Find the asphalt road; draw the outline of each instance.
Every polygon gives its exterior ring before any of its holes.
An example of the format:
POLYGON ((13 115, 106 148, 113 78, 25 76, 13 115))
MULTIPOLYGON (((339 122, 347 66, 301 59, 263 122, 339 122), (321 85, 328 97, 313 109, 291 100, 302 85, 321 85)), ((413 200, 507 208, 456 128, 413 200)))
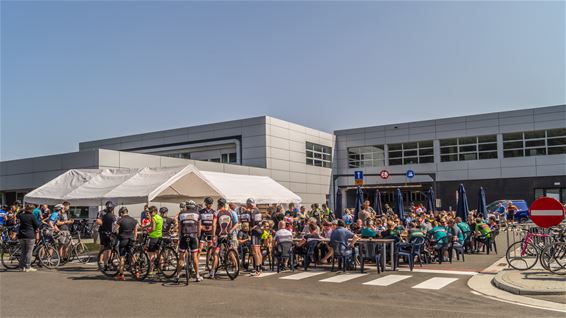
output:
POLYGON ((304 277, 303 271, 287 272, 256 278, 241 275, 234 282, 226 278, 218 280, 207 280, 187 286, 177 286, 160 282, 113 281, 100 275, 94 266, 69 264, 58 270, 32 273, 0 272, 0 317, 176 317, 180 316, 213 317, 306 317, 373 317, 377 316, 400 317, 564 317, 563 313, 545 311, 492 300, 473 294, 466 284, 469 276, 444 271, 479 271, 503 256, 501 250, 498 255, 467 255, 466 262, 426 265, 426 269, 443 271, 431 273, 421 272, 419 267, 415 272, 400 271, 377 274, 373 268, 364 276, 338 274, 327 271, 308 271, 310 277, 304 277), (363 284, 372 281, 374 285, 363 284))

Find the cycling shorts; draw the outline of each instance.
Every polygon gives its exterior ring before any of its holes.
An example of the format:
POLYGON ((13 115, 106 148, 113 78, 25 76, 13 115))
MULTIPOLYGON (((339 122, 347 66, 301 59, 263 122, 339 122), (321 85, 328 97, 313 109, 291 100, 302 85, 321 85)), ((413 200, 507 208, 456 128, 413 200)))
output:
POLYGON ((161 238, 150 238, 148 244, 148 252, 157 252, 158 249, 161 242, 161 238))
POLYGON ((133 242, 132 239, 126 238, 128 239, 120 239, 119 242, 119 255, 123 258, 126 254, 130 246, 133 242))
POLYGON ((100 232, 100 243, 103 247, 108 249, 112 248, 112 243, 111 234, 106 232, 100 232))
POLYGON ((195 253, 198 252, 199 248, 199 241, 196 235, 188 235, 182 237, 179 242, 179 250, 180 252, 184 252, 189 249, 191 253, 195 253))
POLYGON ((254 246, 260 246, 262 242, 262 237, 263 233, 255 230, 253 230, 251 234, 251 244, 254 246))
POLYGON ((203 245, 206 242, 208 242, 208 245, 211 246, 212 246, 213 242, 213 237, 212 233, 208 232, 202 232, 200 237, 199 240, 203 245))

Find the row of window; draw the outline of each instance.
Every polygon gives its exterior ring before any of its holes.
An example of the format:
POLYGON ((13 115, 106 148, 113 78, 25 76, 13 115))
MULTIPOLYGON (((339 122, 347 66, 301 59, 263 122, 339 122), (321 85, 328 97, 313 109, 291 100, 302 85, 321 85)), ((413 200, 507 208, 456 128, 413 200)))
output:
MULTIPOLYGON (((566 154, 566 128, 503 134, 503 158, 543 155, 566 154)), ((497 139, 496 135, 479 136, 444 139, 439 140, 440 148, 440 162, 493 159, 498 159, 497 139)), ((392 144, 388 144, 388 165, 406 165, 411 164, 434 163, 433 140, 392 144)), ((385 145, 371 145, 373 146, 352 147, 348 148, 348 168, 376 167, 385 165, 385 145)))
POLYGON ((306 164, 308 165, 328 168, 332 168, 332 147, 325 146, 309 142, 306 142, 306 164))
MULTIPOLYGON (((220 158, 216 157, 204 159, 194 159, 196 160, 213 162, 222 163, 228 163, 232 164, 237 163, 237 154, 235 153, 222 153, 221 155, 220 153, 220 158)), ((166 154, 163 156, 169 157, 185 159, 191 159, 191 153, 189 152, 180 152, 178 153, 174 153, 166 154)))

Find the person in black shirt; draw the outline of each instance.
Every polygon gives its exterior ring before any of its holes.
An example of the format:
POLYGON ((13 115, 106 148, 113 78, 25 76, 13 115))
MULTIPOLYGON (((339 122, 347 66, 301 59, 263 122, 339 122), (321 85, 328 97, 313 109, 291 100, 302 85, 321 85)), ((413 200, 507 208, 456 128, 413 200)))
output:
POLYGON ((19 222, 19 226, 18 235, 19 240, 21 249, 20 270, 24 272, 34 272, 37 270, 31 267, 31 262, 33 250, 34 248, 35 240, 39 238, 37 231, 40 225, 35 217, 34 218, 33 211, 34 207, 31 205, 27 205, 24 213, 17 214, 17 218, 19 222))
POLYGON ((119 214, 120 218, 117 222, 117 228, 119 244, 119 251, 120 259, 118 276, 115 278, 118 280, 124 280, 124 258, 129 247, 135 240, 137 236, 138 227, 138 222, 132 217, 128 216, 128 210, 125 206, 119 209, 119 214))
POLYGON ((99 230, 100 236, 101 250, 105 248, 111 248, 111 234, 113 231, 114 224, 116 221, 116 217, 113 213, 115 206, 111 201, 107 201, 105 205, 106 207, 102 216, 100 214, 96 221, 97 224, 100 225, 99 230))
POLYGON ((162 207, 158 210, 160 214, 163 219, 162 234, 163 239, 168 240, 170 241, 171 233, 175 228, 175 219, 171 218, 167 216, 168 212, 168 208, 166 207, 162 207))

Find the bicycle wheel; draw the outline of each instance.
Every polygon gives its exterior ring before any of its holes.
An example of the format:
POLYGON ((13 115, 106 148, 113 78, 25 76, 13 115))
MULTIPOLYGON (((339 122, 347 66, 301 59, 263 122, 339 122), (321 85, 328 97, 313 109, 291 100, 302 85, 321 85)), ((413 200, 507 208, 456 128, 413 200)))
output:
POLYGON ((1 261, 3 266, 7 269, 17 269, 19 266, 19 261, 21 258, 21 250, 19 245, 14 244, 10 244, 4 248, 3 249, 1 254, 0 255, 1 261))
POLYGON ((238 254, 235 249, 230 248, 227 252, 224 260, 226 272, 228 276, 231 280, 234 280, 239 274, 239 258, 238 254))
POLYGON ((91 258, 88 248, 85 243, 80 243, 74 247, 74 255, 78 262, 84 264, 90 262, 91 258))
POLYGON ((566 251, 566 244, 562 243, 555 243, 544 248, 547 252, 548 257, 549 256, 547 260, 548 270, 553 273, 561 275, 566 275, 566 257, 565 259, 566 251))
POLYGON ((40 246, 38 252, 38 256, 40 264, 46 268, 51 269, 55 268, 61 264, 61 258, 58 250, 55 246, 48 244, 40 246))
POLYGON ((109 249, 105 248, 98 253, 97 260, 98 270, 106 276, 113 277, 117 275, 119 270, 119 257, 118 252, 114 249, 109 249))
POLYGON ((134 279, 139 281, 143 281, 149 275, 150 267, 150 260, 148 254, 144 251, 140 249, 136 251, 132 254, 128 256, 128 261, 130 265, 130 271, 134 279))
POLYGON ((169 279, 175 276, 177 270, 177 266, 179 259, 178 255, 173 248, 169 247, 164 247, 161 251, 158 258, 158 270, 165 278, 169 279))
POLYGON ((192 270, 192 255, 188 252, 186 252, 185 255, 185 285, 188 286, 189 284, 190 279, 192 270))
POLYGON ((525 247, 522 241, 513 243, 507 250, 506 253, 506 259, 509 266, 517 270, 526 270, 530 269, 535 266, 539 258, 539 251, 535 245, 533 245, 530 241, 525 247))
POLYGON ((205 267, 207 272, 208 272, 212 269, 211 268, 213 262, 214 256, 213 250, 215 249, 212 247, 208 247, 207 249, 205 267))

